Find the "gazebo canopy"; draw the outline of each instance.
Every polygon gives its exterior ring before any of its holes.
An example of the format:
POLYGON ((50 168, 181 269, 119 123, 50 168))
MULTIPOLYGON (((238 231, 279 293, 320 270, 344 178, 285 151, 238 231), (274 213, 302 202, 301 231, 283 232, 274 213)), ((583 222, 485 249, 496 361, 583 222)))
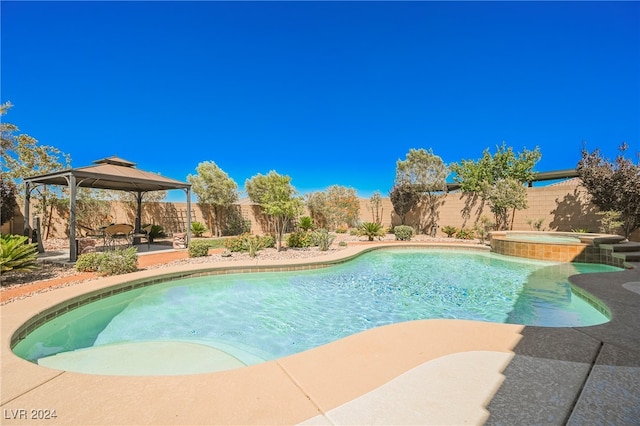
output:
MULTIPOLYGON (((135 168, 135 163, 113 156, 108 158, 94 161, 94 165, 72 169, 68 169, 41 175, 29 177, 24 179, 26 187, 25 208, 25 234, 30 235, 29 215, 31 190, 39 185, 51 185, 68 186, 70 190, 70 219, 69 223, 70 243, 70 261, 75 261, 77 257, 75 240, 76 218, 76 193, 78 187, 124 191, 136 193, 138 206, 135 228, 136 233, 140 233, 142 210, 142 194, 155 191, 180 189, 185 190, 187 198, 187 211, 190 212, 190 184, 172 179, 150 172, 143 171, 135 168)), ((190 239, 190 216, 188 213, 187 218, 187 244, 190 239)))
POLYGON ((160 175, 135 168, 135 163, 113 156, 105 159, 94 161, 95 165, 59 171, 27 178, 23 180, 32 184, 38 184, 68 186, 68 179, 71 174, 75 177, 77 187, 115 190, 137 192, 146 192, 177 189, 190 189, 190 184, 164 177, 160 175))

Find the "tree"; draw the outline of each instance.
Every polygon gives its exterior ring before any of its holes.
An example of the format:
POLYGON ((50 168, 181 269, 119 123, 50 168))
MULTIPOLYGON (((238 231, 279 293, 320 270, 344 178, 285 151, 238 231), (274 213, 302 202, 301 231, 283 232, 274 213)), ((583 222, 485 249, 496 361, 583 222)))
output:
POLYGON ((463 192, 477 192, 481 193, 487 184, 492 185, 499 179, 512 178, 522 183, 528 182, 533 180, 535 176, 533 169, 542 156, 538 147, 531 151, 524 148, 522 152, 517 154, 503 142, 501 146, 497 146, 497 152, 492 156, 488 148, 483 151, 482 158, 476 161, 470 160, 463 160, 459 163, 453 163, 450 167, 454 174, 453 178, 455 182, 459 183, 463 192))
MULTIPOLYGON (((18 188, 24 178, 57 171, 70 166, 70 156, 62 153, 55 147, 46 145, 40 145, 36 139, 26 134, 16 134, 19 130, 17 126, 10 123, 1 122, 0 127, 0 169, 5 177, 12 180, 18 188), (65 161, 63 166, 60 156, 65 161)), ((47 206, 58 203, 61 190, 53 191, 46 186, 37 190, 33 197, 38 201, 36 211, 42 215, 43 223, 47 223, 48 215, 47 206)), ((12 106, 10 101, 0 105, 0 116, 5 115, 12 106)))
MULTIPOLYGON (((454 174, 454 181, 460 184, 461 190, 467 198, 467 205, 463 211, 463 215, 468 217, 479 196, 482 201, 482 206, 488 200, 489 194, 497 185, 509 187, 512 183, 496 183, 505 180, 518 182, 521 187, 525 183, 533 180, 535 176, 533 169, 542 156, 538 147, 531 151, 524 148, 522 152, 517 154, 503 142, 494 155, 491 154, 488 148, 484 150, 482 158, 476 161, 470 160, 463 160, 459 163, 454 163, 450 167, 454 174)), ((506 225, 506 221, 501 222, 496 215, 496 228, 500 230, 498 223, 506 225)), ((481 207, 478 212, 481 213, 481 207)))
POLYGON ((414 186, 407 184, 395 184, 390 193, 390 199, 396 213, 400 217, 402 226, 405 224, 406 216, 409 212, 417 206, 420 197, 414 186))
POLYGON ((359 218, 359 213, 360 203, 355 189, 337 185, 333 185, 326 189, 327 218, 330 228, 335 229, 344 224, 348 226, 354 226, 359 218))
POLYGON ((4 174, 0 174, 0 224, 4 224, 14 218, 15 212, 18 207, 17 200, 16 202, 17 189, 13 181, 5 179, 4 174))
POLYGON ((438 209, 443 195, 446 191, 446 179, 449 171, 441 158, 433 153, 432 149, 427 150, 423 149, 415 149, 411 148, 407 154, 405 160, 398 160, 396 164, 396 173, 395 184, 400 185, 407 184, 413 186, 419 195, 421 201, 426 204, 428 213, 428 219, 426 224, 420 224, 420 228, 431 229, 437 225, 438 215, 438 209))
POLYGON ((369 200, 369 207, 372 213, 372 217, 374 222, 380 224, 382 223, 382 216, 384 213, 384 209, 380 206, 382 206, 382 199, 381 195, 379 191, 375 191, 371 196, 369 200))
POLYGON ((495 216, 497 229, 506 229, 509 221, 508 217, 509 209, 513 210, 510 228, 512 228, 515 211, 527 208, 527 195, 526 190, 522 183, 513 178, 507 178, 498 180, 491 185, 486 182, 483 190, 491 210, 495 216))
POLYGON ((201 162, 197 167, 197 175, 188 175, 187 179, 192 186, 193 191, 196 195, 200 204, 208 207, 212 210, 213 214, 208 216, 209 223, 209 227, 217 236, 221 236, 223 231, 222 211, 230 207, 238 199, 236 182, 230 177, 212 161, 201 162))
POLYGON ((309 210, 311 216, 319 228, 327 228, 327 219, 325 215, 326 214, 327 206, 326 194, 321 191, 316 191, 306 195, 306 204, 309 210))
POLYGON ((298 197, 295 189, 291 184, 291 178, 288 176, 283 176, 274 171, 270 171, 267 175, 258 174, 246 180, 245 185, 246 192, 251 200, 261 206, 267 216, 268 216, 275 231, 278 251, 282 249, 282 239, 284 231, 292 220, 301 214, 303 203, 300 197, 298 197))
POLYGON ((622 227, 626 238, 640 226, 640 151, 637 155, 639 160, 636 165, 624 155, 628 147, 624 142, 619 148, 619 152, 614 162, 604 159, 598 149, 590 153, 586 149, 582 149, 582 157, 577 166, 577 170, 583 185, 589 193, 593 202, 601 211, 616 211, 620 213, 620 219, 623 223, 622 227))
POLYGON ((353 226, 358 221, 360 204, 355 189, 336 185, 332 185, 324 191, 312 193, 307 196, 307 205, 312 215, 317 222, 325 225, 333 230, 342 225, 353 226))

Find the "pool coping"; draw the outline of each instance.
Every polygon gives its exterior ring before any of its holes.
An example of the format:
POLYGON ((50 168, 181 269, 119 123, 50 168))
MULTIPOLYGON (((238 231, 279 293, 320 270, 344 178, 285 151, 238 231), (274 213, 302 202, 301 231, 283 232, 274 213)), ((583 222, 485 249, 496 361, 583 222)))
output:
MULTIPOLYGON (((460 361, 455 355, 485 356, 499 361, 507 355, 515 360, 534 358, 548 362, 565 361, 566 354, 554 355, 558 347, 573 346, 572 339, 588 339, 590 344, 615 348, 624 353, 620 368, 640 368, 640 334, 629 320, 637 319, 640 296, 624 288, 623 283, 640 282, 638 268, 606 274, 617 274, 614 280, 598 274, 579 275, 572 283, 605 302, 612 310, 612 321, 604 325, 577 329, 550 329, 458 320, 428 320, 397 324, 363 332, 324 346, 277 360, 236 370, 188 376, 134 377, 88 375, 48 369, 18 358, 10 351, 11 337, 34 313, 43 313, 60 302, 131 281, 151 278, 158 275, 188 273, 204 269, 202 265, 184 265, 107 278, 58 289, 1 306, 2 318, 2 392, 3 424, 28 424, 30 419, 19 419, 23 410, 56 409, 58 417, 47 422, 51 424, 190 424, 215 423, 238 424, 291 423, 335 424, 353 419, 367 419, 376 409, 369 400, 377 389, 388 398, 396 395, 395 406, 401 406, 414 394, 421 392, 419 383, 407 389, 408 395, 385 394, 384 389, 396 380, 418 374, 422 367, 445 363, 430 376, 443 390, 448 380, 436 381, 438 375, 459 370, 471 359, 460 361), (563 340, 551 349, 544 342, 563 334, 563 340), (140 393, 148 396, 140 403, 140 393)), ((411 412, 427 419, 446 418, 474 423, 491 422, 494 415, 516 416, 525 412, 514 400, 509 406, 491 407, 501 395, 500 376, 506 385, 511 383, 510 363, 503 371, 486 371, 492 378, 483 389, 472 389, 456 398, 450 395, 444 405, 416 403, 399 411, 387 406, 388 422, 402 423, 411 412), (454 417, 461 412, 468 417, 454 417)), ((301 267, 326 262, 342 262, 365 251, 383 247, 425 247, 488 250, 477 245, 417 243, 374 243, 353 246, 312 261, 303 258, 285 263, 301 267)), ((250 268, 275 267, 282 261, 258 261, 238 262, 226 266, 250 268)), ((570 400, 560 411, 561 423, 573 416, 580 404, 570 400)), ((577 357, 573 362, 588 364, 583 358, 577 357)), ((579 396, 589 387, 583 383, 579 396)), ((225 268, 221 262, 214 268, 225 268)))

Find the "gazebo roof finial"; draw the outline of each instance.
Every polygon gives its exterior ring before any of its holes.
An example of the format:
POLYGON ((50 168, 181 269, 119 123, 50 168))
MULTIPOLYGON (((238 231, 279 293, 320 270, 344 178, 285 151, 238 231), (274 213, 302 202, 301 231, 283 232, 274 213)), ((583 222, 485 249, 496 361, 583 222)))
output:
POLYGON ((127 160, 121 158, 115 155, 114 154, 113 156, 106 158, 94 161, 93 163, 96 164, 108 164, 121 166, 128 167, 132 167, 132 168, 136 166, 136 163, 131 162, 127 160))

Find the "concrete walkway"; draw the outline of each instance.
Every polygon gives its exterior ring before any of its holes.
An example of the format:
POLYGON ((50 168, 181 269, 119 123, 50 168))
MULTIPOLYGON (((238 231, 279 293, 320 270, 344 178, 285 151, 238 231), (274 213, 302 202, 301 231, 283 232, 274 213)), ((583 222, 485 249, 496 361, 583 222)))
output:
MULTIPOLYGON (((639 424, 640 411, 640 264, 633 269, 615 273, 578 275, 571 280, 606 303, 614 315, 610 322, 599 326, 579 328, 547 328, 453 320, 412 321, 369 330, 305 352, 253 366, 206 374, 140 377, 92 375, 55 370, 27 362, 10 352, 10 338, 29 318, 67 300, 78 300, 85 293, 99 291, 136 279, 147 279, 158 274, 195 272, 203 265, 189 265, 98 279, 25 298, 0 307, 2 320, 1 337, 2 380, 0 400, 3 424, 34 424, 35 417, 56 414, 46 424, 453 424, 639 424)), ((355 255, 373 245, 358 245, 321 259, 326 261, 355 255)), ((274 266, 277 262, 243 265, 236 263, 214 267, 252 268, 274 266)), ((309 259, 290 262, 305 266, 309 259)))

